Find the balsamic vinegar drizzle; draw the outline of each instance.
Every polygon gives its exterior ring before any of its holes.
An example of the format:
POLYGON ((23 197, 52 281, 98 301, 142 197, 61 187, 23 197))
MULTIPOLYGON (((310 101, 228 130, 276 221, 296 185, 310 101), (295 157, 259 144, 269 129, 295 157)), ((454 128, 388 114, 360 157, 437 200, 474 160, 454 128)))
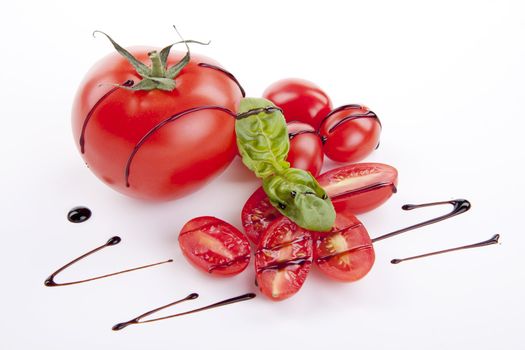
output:
POLYGON ((245 91, 238 80, 236 78, 233 74, 221 67, 220 67, 206 63, 199 63, 198 66, 213 69, 218 71, 224 74, 234 82, 239 88, 243 98, 246 96, 245 91))
POLYGON ((281 108, 274 106, 267 106, 269 107, 264 107, 252 109, 247 111, 243 113, 240 113, 236 115, 236 119, 243 119, 250 116, 259 114, 260 113, 266 113, 268 114, 277 111, 283 112, 281 108))
POLYGON ((91 281, 100 279, 112 276, 142 269, 174 261, 171 259, 160 262, 133 268, 120 271, 104 275, 77 281, 61 283, 57 283, 53 280, 58 274, 77 262, 89 256, 90 255, 107 247, 116 245, 121 242, 121 237, 115 236, 111 238, 104 244, 84 254, 68 263, 54 272, 45 280, 44 285, 48 287, 64 286, 78 284, 91 281))
POLYGON ((235 303, 249 300, 254 298, 257 296, 253 293, 248 293, 235 297, 231 298, 212 304, 202 307, 198 308, 188 311, 148 320, 140 320, 157 312, 180 303, 189 300, 197 299, 199 295, 196 293, 191 293, 186 297, 171 303, 152 310, 145 313, 135 318, 125 322, 119 323, 113 326, 111 330, 117 331, 121 330, 128 326, 133 324, 137 324, 148 323, 167 319, 195 313, 235 303))
POLYGON ((356 195, 372 191, 386 187, 391 187, 393 193, 397 193, 397 188, 393 183, 387 182, 382 182, 384 183, 379 183, 373 184, 359 188, 343 192, 332 197, 332 200, 337 199, 337 198, 351 194, 352 195, 356 195))
MULTIPOLYGON (((369 112, 359 114, 351 115, 344 118, 331 127, 328 132, 330 133, 336 128, 342 124, 348 121, 361 118, 372 118, 376 119, 380 126, 382 126, 381 122, 377 115, 371 111, 367 111, 369 112)), ((330 116, 341 111, 355 109, 362 109, 363 106, 356 104, 351 104, 347 105, 343 105, 333 110, 324 117, 320 124, 319 130, 323 124, 327 121, 330 116)))
POLYGON ((317 132, 312 130, 300 130, 302 131, 293 132, 288 134, 290 140, 291 140, 295 137, 302 134, 309 134, 307 133, 316 134, 317 136, 317 132))
MULTIPOLYGON (((82 154, 86 153, 85 152, 85 133, 87 125, 96 109, 103 101, 120 88, 120 86, 116 86, 111 89, 98 100, 93 106, 88 113, 83 123, 79 140, 80 149, 82 154)), ((134 80, 127 80, 121 85, 126 87, 130 87, 134 84, 134 80)))
POLYGON ((496 234, 491 238, 487 240, 478 243, 442 250, 428 253, 410 257, 399 259, 392 259, 391 262, 393 264, 398 264, 404 261, 412 260, 430 256, 442 254, 450 252, 469 249, 487 246, 499 243, 500 234, 496 234))
POLYGON ((176 120, 186 115, 203 110, 217 110, 225 113, 235 118, 237 115, 233 112, 227 108, 220 106, 209 105, 207 106, 201 106, 188 109, 173 115, 157 124, 144 135, 134 147, 128 158, 125 169, 125 177, 126 187, 130 187, 129 179, 130 173, 131 164, 136 154, 140 148, 154 133, 167 124, 176 120))
POLYGON ((409 231, 419 228, 442 221, 464 213, 470 209, 471 205, 469 201, 465 199, 453 199, 455 200, 437 202, 414 205, 415 204, 407 204, 402 206, 402 210, 411 210, 419 208, 426 207, 448 204, 452 205, 453 207, 452 211, 444 215, 410 226, 388 233, 372 239, 374 243, 400 234, 409 231))
POLYGON ((86 207, 82 206, 78 206, 73 208, 68 212, 67 217, 68 220, 73 223, 81 223, 86 221, 91 217, 92 213, 90 209, 86 207))

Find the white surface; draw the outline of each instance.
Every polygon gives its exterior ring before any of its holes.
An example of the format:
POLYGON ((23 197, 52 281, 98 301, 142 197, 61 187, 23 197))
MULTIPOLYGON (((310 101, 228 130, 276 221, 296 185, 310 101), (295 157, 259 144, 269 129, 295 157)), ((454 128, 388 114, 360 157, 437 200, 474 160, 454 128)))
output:
POLYGON ((522 348, 525 284, 523 210, 525 79, 525 10, 521 1, 442 1, 431 4, 415 1, 375 1, 364 4, 325 1, 303 2, 266 1, 258 4, 204 1, 90 2, 11 1, 3 5, 0 18, 2 36, 1 75, 1 216, 2 252, 0 256, 2 275, 0 348, 5 349, 330 349, 452 349, 522 348), (471 211, 456 218, 376 245, 377 262, 368 277, 354 284, 338 284, 313 272, 299 294, 285 302, 273 304, 264 297, 200 314, 111 332, 111 325, 195 291, 202 297, 172 310, 184 310, 254 290, 252 268, 232 279, 214 279, 197 272, 183 260, 176 239, 183 222, 200 215, 214 215, 240 226, 239 210, 258 182, 249 177, 238 160, 219 178, 189 197, 170 203, 150 204, 128 199, 104 186, 83 165, 70 131, 70 109, 75 88, 93 61, 112 50, 107 40, 90 36, 94 28, 108 32, 123 45, 146 44, 161 46, 176 39, 170 25, 175 23, 187 38, 213 40, 210 46, 193 49, 215 58, 236 75, 250 95, 259 95, 267 85, 282 77, 295 76, 315 81, 331 95, 335 104, 366 103, 380 116, 384 126, 380 149, 367 160, 394 164, 400 172, 399 193, 380 209, 360 217, 373 236, 442 212, 444 208, 405 213, 399 209, 402 204, 466 197, 474 203, 471 211), (58 266, 116 234, 122 235, 123 242, 71 269, 60 278, 87 276, 174 257, 175 263, 69 288, 45 288, 42 281, 58 266), (390 259, 488 239, 495 233, 502 234, 500 245, 391 266, 390 259), (80 203, 93 209, 93 218, 80 226, 65 221, 66 211, 80 203))

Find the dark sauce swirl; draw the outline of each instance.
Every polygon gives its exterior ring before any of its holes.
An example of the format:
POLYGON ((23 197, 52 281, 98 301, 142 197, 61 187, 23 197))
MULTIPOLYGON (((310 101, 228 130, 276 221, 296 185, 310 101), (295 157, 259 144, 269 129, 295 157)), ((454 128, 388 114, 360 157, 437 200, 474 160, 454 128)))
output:
POLYGON ((243 98, 244 96, 245 98, 246 94, 244 88, 242 87, 240 83, 234 75, 228 71, 221 67, 206 63, 200 63, 197 65, 201 67, 213 69, 220 72, 224 74, 234 82, 239 88, 243 98))

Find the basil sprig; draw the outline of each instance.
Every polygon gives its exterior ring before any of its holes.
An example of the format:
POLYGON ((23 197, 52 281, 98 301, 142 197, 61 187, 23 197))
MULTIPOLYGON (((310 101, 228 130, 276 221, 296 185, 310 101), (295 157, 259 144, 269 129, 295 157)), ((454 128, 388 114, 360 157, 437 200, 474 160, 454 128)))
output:
POLYGON ((335 210, 325 191, 309 172, 299 169, 291 168, 286 159, 290 147, 286 122, 281 110, 270 101, 262 98, 245 98, 240 101, 239 113, 235 125, 238 148, 244 164, 263 180, 263 188, 269 198, 271 204, 284 215, 303 228, 314 231, 329 231, 333 226, 335 219, 335 210))

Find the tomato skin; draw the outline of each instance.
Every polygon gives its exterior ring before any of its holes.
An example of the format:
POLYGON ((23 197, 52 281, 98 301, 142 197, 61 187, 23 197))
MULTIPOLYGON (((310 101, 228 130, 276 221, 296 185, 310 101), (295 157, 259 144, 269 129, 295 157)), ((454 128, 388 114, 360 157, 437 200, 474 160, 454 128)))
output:
POLYGON ((322 273, 334 279, 345 282, 354 282, 364 277, 371 269, 375 260, 375 254, 372 242, 364 225, 354 216, 350 214, 342 212, 337 212, 336 221, 334 226, 330 232, 322 233, 318 232, 314 233, 314 260, 317 266, 322 273))
POLYGON ((270 225, 261 237, 255 256, 255 267, 257 284, 263 294, 275 301, 280 301, 290 297, 299 291, 303 284, 311 268, 313 252, 311 232, 303 229, 286 217, 283 216, 274 221, 270 225))
POLYGON ((248 266, 251 251, 249 242, 241 232, 229 223, 214 217, 205 216, 192 219, 183 226, 178 239, 181 250, 188 261, 198 269, 213 275, 222 276, 230 276, 235 275, 243 271, 248 266))
POLYGON ((294 121, 300 121, 312 125, 316 130, 322 119, 330 112, 332 105, 329 96, 315 84, 306 80, 294 78, 288 78, 276 82, 270 85, 263 93, 263 97, 269 100, 282 109, 287 122, 294 121))
POLYGON ((388 200, 397 190, 398 174, 396 169, 389 165, 378 163, 357 163, 337 168, 320 175, 317 179, 319 183, 325 190, 331 199, 336 211, 357 214, 366 212, 376 208, 388 200))
MULTIPOLYGON (((78 148, 84 122, 92 110, 90 118, 85 130, 85 145, 83 159, 96 176, 112 188, 129 196, 152 200, 168 200, 182 196, 201 186, 224 170, 234 157, 236 152, 234 125, 234 118, 226 113, 216 110, 205 110, 189 114, 167 124, 157 131, 140 147, 130 166, 129 187, 126 186, 125 168, 133 148, 151 129, 164 120, 187 109, 208 105, 222 106, 235 112, 242 95, 235 82, 216 70, 198 66, 199 62, 219 65, 209 58, 192 54, 190 62, 175 79, 177 87, 171 92, 157 90, 147 91, 130 91, 120 88, 112 92, 113 84, 122 84, 131 79, 137 84, 141 79, 130 64, 116 52, 101 59, 87 74, 79 88, 73 105, 72 118, 73 132, 78 148)), ((149 65, 147 53, 156 49, 149 47, 136 47, 128 50, 141 61, 149 65)), ((168 66, 178 62, 185 53, 172 53, 168 59, 168 66)))
POLYGON ((310 172, 313 176, 317 176, 321 171, 324 159, 323 146, 322 141, 313 127, 308 124, 294 121, 288 123, 288 131, 290 138, 290 148, 287 159, 290 163, 292 167, 302 169, 310 172))
POLYGON ((323 149, 325 153, 330 159, 340 162, 354 162, 359 161, 366 157, 378 147, 381 130, 381 124, 375 113, 371 112, 367 107, 358 105, 347 105, 333 110, 323 121, 319 129, 319 133, 325 142, 323 149))

